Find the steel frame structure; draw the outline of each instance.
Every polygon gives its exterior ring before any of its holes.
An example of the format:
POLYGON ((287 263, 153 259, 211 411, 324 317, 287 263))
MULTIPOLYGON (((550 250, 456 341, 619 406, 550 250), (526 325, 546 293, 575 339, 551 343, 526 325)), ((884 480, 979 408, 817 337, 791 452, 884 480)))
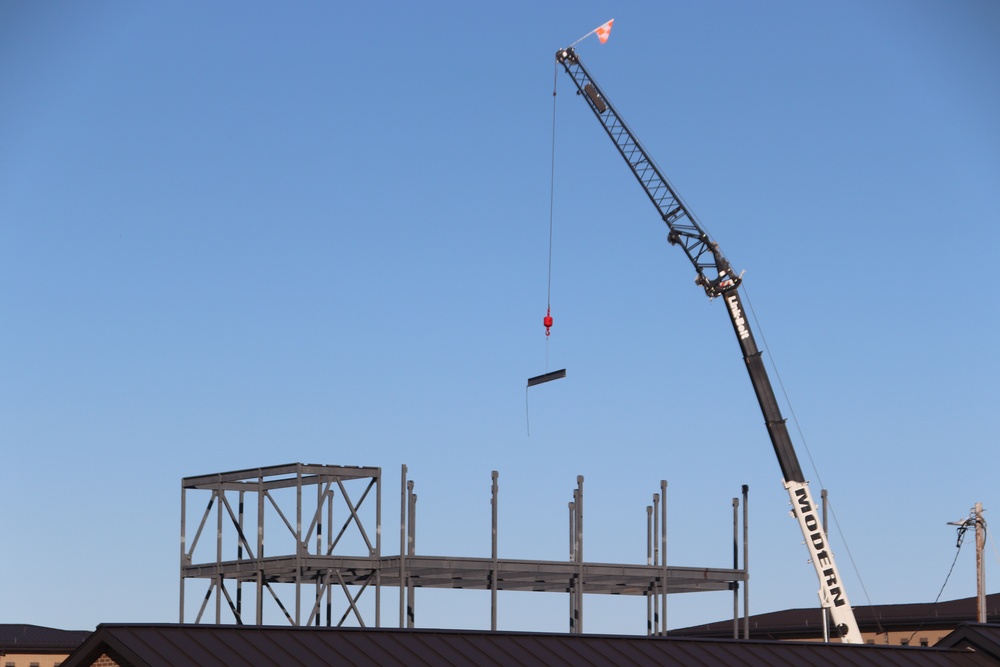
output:
POLYGON ((332 624, 332 592, 337 587, 346 593, 347 609, 336 625, 342 625, 351 613, 364 625, 363 615, 356 602, 369 586, 378 587, 379 568, 370 567, 371 562, 378 562, 381 552, 381 532, 372 528, 381 524, 381 473, 379 468, 319 465, 298 463, 185 478, 182 482, 180 622, 185 622, 187 580, 202 579, 210 582, 194 621, 201 622, 214 596, 214 623, 223 623, 223 600, 235 624, 248 624, 243 595, 251 593, 254 601, 253 624, 263 625, 265 605, 269 599, 292 625, 320 625, 325 610, 327 626, 332 624), (209 498, 193 536, 188 542, 188 493, 207 493, 209 498), (360 575, 338 555, 350 547, 361 553, 360 575), (280 593, 290 584, 294 591, 294 604, 285 604, 280 593), (215 540, 201 540, 210 524, 215 530, 215 540), (374 518, 365 504, 374 488, 374 518), (313 596, 303 596, 303 586, 311 583, 315 590, 313 596))
POLYGON ((748 601, 746 486, 743 492, 743 568, 739 567, 738 516, 734 508, 733 569, 668 566, 666 560, 666 480, 647 509, 647 556, 645 564, 590 563, 583 558, 583 477, 579 475, 569 508, 569 561, 504 559, 498 557, 498 472, 492 471, 492 548, 490 558, 417 555, 416 550, 416 495, 402 465, 400 492, 399 555, 382 555, 382 480, 380 468, 293 463, 284 465, 190 477, 182 479, 180 543, 180 622, 208 622, 264 625, 276 613, 291 625, 382 627, 382 588, 397 588, 399 593, 399 627, 415 627, 415 588, 491 590, 491 630, 497 630, 497 591, 530 591, 569 594, 569 632, 583 632, 583 594, 643 596, 647 598, 647 634, 666 634, 667 594, 728 590, 734 594, 734 637, 742 583, 745 618, 748 601), (201 582, 204 596, 190 600, 185 591, 201 582), (207 501, 199 517, 195 508, 196 497, 207 501))

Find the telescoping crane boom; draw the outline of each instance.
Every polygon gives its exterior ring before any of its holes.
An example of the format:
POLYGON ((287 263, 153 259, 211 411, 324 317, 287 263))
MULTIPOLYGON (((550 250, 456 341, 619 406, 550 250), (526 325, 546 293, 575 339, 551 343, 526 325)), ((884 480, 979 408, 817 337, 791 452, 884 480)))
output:
POLYGON ((817 508, 801 468, 766 370, 744 310, 738 289, 741 280, 719 248, 694 217, 584 66, 574 49, 570 47, 557 51, 556 58, 570 76, 583 98, 597 117, 667 225, 669 243, 680 246, 696 269, 695 283, 702 287, 710 298, 722 297, 743 354, 747 369, 763 415, 771 442, 778 459, 788 494, 820 583, 819 595, 822 605, 828 609, 834 626, 845 643, 862 643, 862 638, 823 528, 819 521, 817 508))

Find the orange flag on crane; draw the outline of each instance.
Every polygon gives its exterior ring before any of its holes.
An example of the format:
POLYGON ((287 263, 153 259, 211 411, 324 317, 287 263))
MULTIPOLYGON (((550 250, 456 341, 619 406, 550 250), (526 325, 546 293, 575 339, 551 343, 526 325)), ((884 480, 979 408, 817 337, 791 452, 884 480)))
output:
POLYGON ((607 22, 596 29, 595 31, 602 45, 608 41, 611 29, 615 19, 612 19, 607 22))

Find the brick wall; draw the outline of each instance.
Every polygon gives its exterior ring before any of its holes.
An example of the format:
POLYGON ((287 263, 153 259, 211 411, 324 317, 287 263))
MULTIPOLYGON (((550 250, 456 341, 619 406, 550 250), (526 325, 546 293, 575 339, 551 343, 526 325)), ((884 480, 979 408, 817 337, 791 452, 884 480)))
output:
POLYGON ((128 664, 120 659, 121 658, 112 652, 111 654, 106 653, 101 655, 97 660, 92 663, 91 667, 128 667, 128 664))

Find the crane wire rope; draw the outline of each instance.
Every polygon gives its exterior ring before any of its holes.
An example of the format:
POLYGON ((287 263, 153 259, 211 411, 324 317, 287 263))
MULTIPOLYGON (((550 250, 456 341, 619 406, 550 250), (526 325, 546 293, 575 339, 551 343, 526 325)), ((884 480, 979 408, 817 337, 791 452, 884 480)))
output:
MULTIPOLYGON (((554 215, 554 194, 556 139, 556 107, 558 76, 558 62, 554 66, 554 73, 552 97, 552 118, 551 141, 550 176, 549 238, 548 252, 546 310, 546 322, 548 322, 551 314, 551 298, 553 243, 554 215)), ((527 434, 530 438, 530 420, 528 400, 528 386, 525 391, 526 425, 527 434)), ((549 331, 546 327, 545 371, 548 372, 549 360, 549 331)))
MULTIPOLYGON (((824 484, 787 391, 785 387, 776 363, 772 354, 750 298, 749 292, 744 281, 741 286, 755 326, 773 370, 795 426, 817 480, 821 488, 825 488, 824 484)), ((852 567, 863 591, 868 605, 873 606, 869 592, 851 551, 850 546, 842 529, 833 505, 827 496, 827 502, 838 535, 845 548, 852 567)), ((880 621, 876 613, 875 619, 879 634, 883 631, 880 621)))
MULTIPOLYGON (((547 284, 547 318, 551 313, 551 298, 553 243, 554 217, 554 192, 555 170, 556 138, 556 108, 558 73, 558 63, 555 62, 552 97, 552 119, 551 142, 550 178, 549 238, 547 284)), ((546 333, 546 351, 545 370, 548 371, 549 336, 547 328, 546 333)))

